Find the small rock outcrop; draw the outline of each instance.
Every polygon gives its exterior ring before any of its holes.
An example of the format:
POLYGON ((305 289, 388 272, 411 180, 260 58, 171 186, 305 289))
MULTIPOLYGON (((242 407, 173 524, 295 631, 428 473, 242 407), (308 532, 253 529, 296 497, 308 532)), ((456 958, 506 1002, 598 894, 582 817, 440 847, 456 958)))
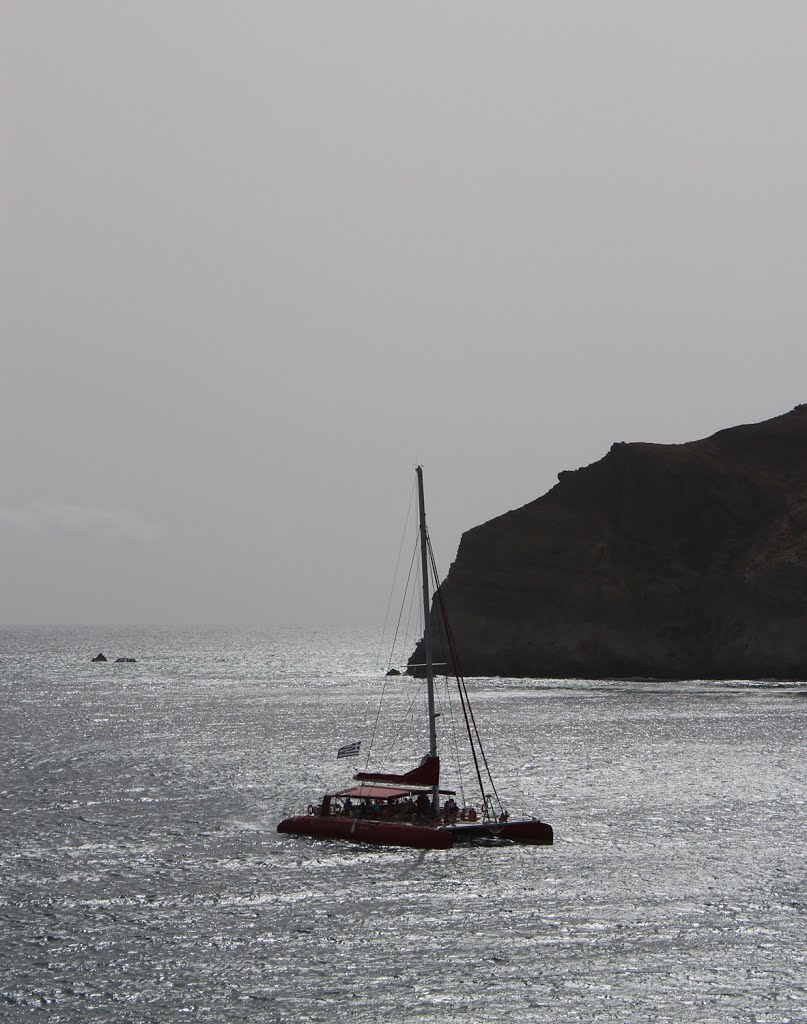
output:
POLYGON ((106 656, 103 653, 99 652, 96 656, 91 659, 92 662, 107 662, 108 660, 106 656))
MULTIPOLYGON (((559 473, 559 483, 543 497, 467 532, 441 590, 465 674, 588 679, 605 677, 807 679, 807 404, 759 424, 731 427, 708 438, 683 444, 617 443, 600 461, 575 471, 559 473)), ((441 646, 434 605, 435 661, 449 660, 441 646)), ((410 672, 422 674, 422 640, 410 660, 410 672)))
POLYGON ((115 663, 136 663, 136 659, 132 657, 119 657, 115 659, 115 663))

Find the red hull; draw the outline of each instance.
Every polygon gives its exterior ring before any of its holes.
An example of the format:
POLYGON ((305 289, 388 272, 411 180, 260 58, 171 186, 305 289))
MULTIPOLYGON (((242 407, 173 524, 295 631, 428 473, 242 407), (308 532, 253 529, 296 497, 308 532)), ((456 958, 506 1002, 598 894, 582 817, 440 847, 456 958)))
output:
POLYGON ((337 816, 302 815, 285 819, 276 827, 278 832, 322 838, 331 838, 380 845, 411 847, 421 849, 450 849, 454 843, 453 835, 441 829, 395 822, 373 821, 337 816))
POLYGON ((501 831, 497 832, 498 837, 518 842, 541 845, 553 845, 553 828, 547 823, 536 821, 527 820, 506 823, 500 826, 501 831))
POLYGON ((456 841, 502 840, 537 845, 553 845, 553 831, 550 824, 532 819, 524 819, 504 823, 494 822, 486 822, 475 824, 460 823, 446 828, 454 835, 456 841))

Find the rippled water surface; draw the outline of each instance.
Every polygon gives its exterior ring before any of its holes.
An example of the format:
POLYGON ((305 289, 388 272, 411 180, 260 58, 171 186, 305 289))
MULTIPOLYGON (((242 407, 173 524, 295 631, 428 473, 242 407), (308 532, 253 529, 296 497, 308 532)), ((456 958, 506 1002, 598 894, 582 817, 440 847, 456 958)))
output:
MULTIPOLYGON (((515 811, 534 811, 556 827, 555 847, 467 847, 425 854, 279 836, 274 824, 347 777, 357 764, 334 759, 338 744, 371 736, 380 688, 374 631, 0 629, 0 696, 3 713, 0 816, 0 1020, 47 1017, 52 1022, 275 1021, 434 1022, 807 1022, 807 899, 804 743, 807 687, 740 683, 622 683, 478 679, 469 684, 500 792, 515 811), (96 651, 138 657, 137 665, 89 664, 96 651)), ((387 747, 421 752, 419 683, 390 679, 376 736, 374 767, 387 747)), ((444 702, 444 747, 453 746, 444 702)))

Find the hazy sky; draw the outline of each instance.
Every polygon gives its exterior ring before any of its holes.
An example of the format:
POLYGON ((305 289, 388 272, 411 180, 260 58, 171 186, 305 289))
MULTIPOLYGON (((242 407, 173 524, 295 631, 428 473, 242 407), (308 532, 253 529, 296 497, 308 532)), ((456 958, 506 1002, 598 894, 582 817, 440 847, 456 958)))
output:
POLYGON ((0 622, 370 623, 382 619, 416 461, 424 463, 432 537, 444 573, 464 530, 545 493, 561 471, 596 461, 615 440, 684 441, 784 412, 807 398, 807 60, 807 5, 799 1, 408 3, 143 2, 3 0, 1 11, 0 622))

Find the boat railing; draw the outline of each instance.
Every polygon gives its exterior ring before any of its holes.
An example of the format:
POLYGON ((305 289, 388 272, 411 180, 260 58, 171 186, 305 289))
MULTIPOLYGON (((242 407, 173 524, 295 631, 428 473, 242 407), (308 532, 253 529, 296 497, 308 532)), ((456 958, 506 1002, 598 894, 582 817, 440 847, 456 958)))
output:
POLYGON ((308 816, 325 817, 346 817, 360 820, 377 821, 405 822, 425 825, 488 822, 495 822, 498 818, 483 806, 481 814, 473 804, 447 810, 444 808, 435 814, 430 807, 419 809, 408 802, 382 804, 373 808, 370 801, 356 802, 346 807, 341 803, 326 796, 320 804, 308 804, 307 811, 308 816))

